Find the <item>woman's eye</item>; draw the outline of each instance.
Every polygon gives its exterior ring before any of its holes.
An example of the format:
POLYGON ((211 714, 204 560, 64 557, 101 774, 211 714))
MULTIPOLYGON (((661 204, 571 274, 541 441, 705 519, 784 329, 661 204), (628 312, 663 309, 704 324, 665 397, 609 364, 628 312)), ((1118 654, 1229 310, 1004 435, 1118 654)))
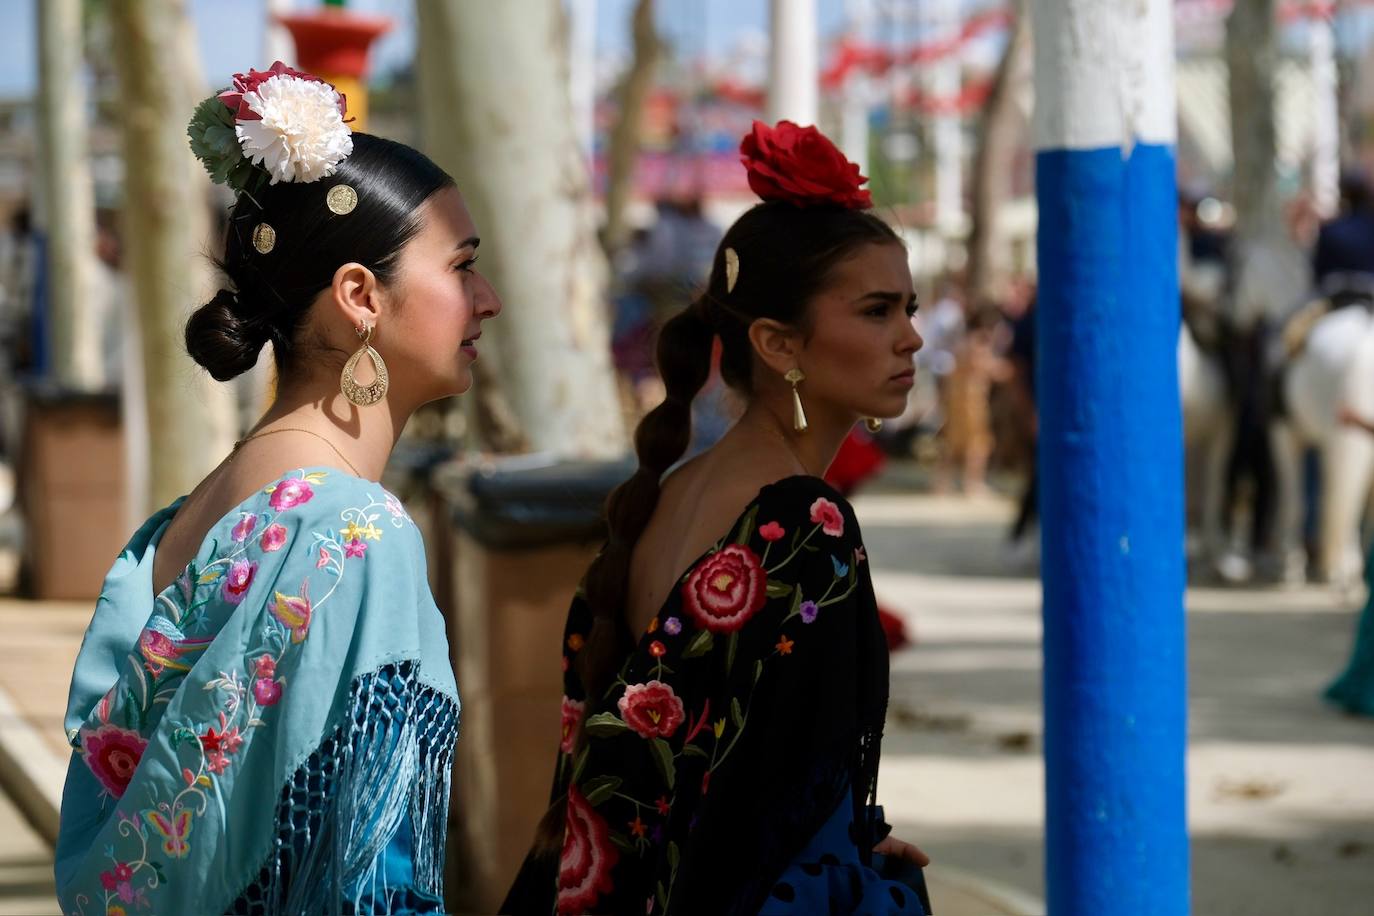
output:
POLYGON ((914 318, 918 311, 919 306, 915 303, 908 305, 905 310, 908 318, 914 318))
POLYGON ((471 273, 478 260, 478 256, 474 256, 455 266, 455 270, 467 273, 471 273))
POLYGON ((887 316, 889 306, 885 304, 874 306, 866 310, 865 314, 870 317, 881 318, 887 316))

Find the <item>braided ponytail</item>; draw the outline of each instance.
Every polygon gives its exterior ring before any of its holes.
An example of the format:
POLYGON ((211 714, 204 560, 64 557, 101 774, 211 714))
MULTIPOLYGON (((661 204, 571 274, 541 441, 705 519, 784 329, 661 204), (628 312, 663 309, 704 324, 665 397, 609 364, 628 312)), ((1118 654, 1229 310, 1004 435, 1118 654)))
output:
MULTIPOLYGON (((667 321, 660 332, 656 350, 658 367, 666 389, 665 399, 639 422, 634 438, 639 467, 629 479, 612 491, 607 501, 608 541, 587 571, 584 587, 587 601, 593 612, 593 623, 575 662, 588 698, 599 698, 608 688, 633 639, 625 620, 627 589, 632 552, 656 508, 663 474, 683 456, 691 440, 691 403, 709 378, 714 331, 701 298, 667 321)), ((555 803, 541 820, 536 833, 535 849, 544 854, 558 853, 564 838, 566 798, 555 803)))

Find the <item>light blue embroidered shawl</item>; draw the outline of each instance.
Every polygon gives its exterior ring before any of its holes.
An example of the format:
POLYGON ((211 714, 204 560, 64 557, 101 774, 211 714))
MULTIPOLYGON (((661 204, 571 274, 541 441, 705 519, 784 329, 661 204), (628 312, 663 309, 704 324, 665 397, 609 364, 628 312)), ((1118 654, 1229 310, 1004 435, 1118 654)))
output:
POLYGON ((74 750, 64 792, 56 866, 58 896, 68 914, 205 913, 239 909, 298 912, 335 911, 344 899, 378 901, 397 880, 429 897, 440 897, 450 764, 459 706, 443 622, 429 591, 421 535, 396 498, 376 484, 328 467, 296 470, 244 502, 216 524, 183 574, 159 595, 152 592, 151 573, 156 545, 182 500, 153 515, 133 536, 105 581, 74 670, 65 725, 74 750), (398 837, 406 845, 402 868, 392 867, 398 837))

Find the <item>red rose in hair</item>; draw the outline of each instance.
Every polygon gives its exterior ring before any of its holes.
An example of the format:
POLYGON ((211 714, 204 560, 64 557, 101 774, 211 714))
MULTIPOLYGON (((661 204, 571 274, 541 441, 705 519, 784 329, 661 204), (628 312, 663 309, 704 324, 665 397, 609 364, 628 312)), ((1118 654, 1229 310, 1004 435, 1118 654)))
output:
MULTIPOLYGON (((313 82, 325 82, 318 77, 306 72, 296 70, 287 66, 282 61, 275 61, 267 71, 257 71, 250 68, 248 74, 234 74, 232 89, 226 90, 217 96, 234 112, 235 120, 261 120, 261 115, 253 111, 242 99, 245 94, 255 91, 262 82, 280 75, 285 75, 313 82)), ((338 103, 341 117, 346 116, 346 98, 340 93, 338 103)))
POLYGON ((869 179, 860 174, 858 165, 851 162, 815 126, 801 127, 790 121, 780 121, 774 129, 755 119, 751 133, 742 140, 740 150, 751 189, 765 201, 782 200, 801 206, 832 204, 855 209, 867 209, 873 205, 870 192, 859 187, 869 179))
POLYGON ((618 860, 618 853, 611 841, 608 826, 575 785, 570 785, 568 791, 565 836, 560 858, 558 881, 557 912, 561 915, 593 911, 601 895, 609 893, 615 888, 611 873, 618 860))
POLYGON ((757 556, 747 546, 731 544, 702 561, 692 572, 682 587, 683 600, 689 612, 701 626, 715 633, 727 633, 739 630, 766 602, 766 575, 757 556))

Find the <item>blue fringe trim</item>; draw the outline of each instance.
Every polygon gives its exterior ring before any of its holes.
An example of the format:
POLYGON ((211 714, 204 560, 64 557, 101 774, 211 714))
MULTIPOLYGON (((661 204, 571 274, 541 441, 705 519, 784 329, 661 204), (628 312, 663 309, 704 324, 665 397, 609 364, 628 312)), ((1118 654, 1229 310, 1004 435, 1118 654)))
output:
POLYGON ((453 751, 458 729, 458 704, 417 681, 418 663, 405 661, 356 678, 351 687, 348 710, 343 722, 298 769, 281 793, 272 850, 256 881, 242 893, 229 912, 251 914, 317 914, 436 911, 441 907, 453 751), (392 886, 385 867, 386 854, 406 818, 410 817, 412 886, 392 886))

